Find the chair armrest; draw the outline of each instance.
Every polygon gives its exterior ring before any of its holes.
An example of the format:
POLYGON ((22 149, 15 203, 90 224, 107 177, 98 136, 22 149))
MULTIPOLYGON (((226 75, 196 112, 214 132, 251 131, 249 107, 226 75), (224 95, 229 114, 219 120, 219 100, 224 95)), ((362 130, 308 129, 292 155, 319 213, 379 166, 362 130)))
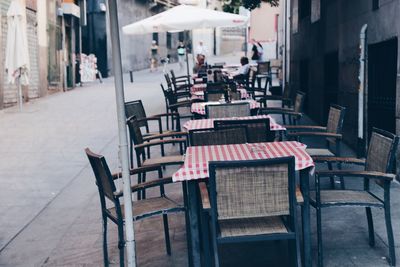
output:
POLYGON ((149 117, 137 119, 138 122, 145 121, 160 121, 160 118, 153 116, 149 116, 149 117))
MULTIPOLYGON (((152 171, 157 171, 161 172, 162 171, 161 166, 162 165, 156 164, 152 165, 150 165, 142 167, 138 167, 136 168, 130 169, 130 175, 140 174, 152 171)), ((113 180, 118 179, 122 177, 122 173, 120 172, 112 174, 113 180)))
POLYGON ((289 137, 323 137, 327 138, 329 137, 338 139, 342 139, 342 134, 338 134, 326 132, 297 132, 293 133, 287 133, 286 136, 289 137))
POLYGON ((282 96, 266 95, 268 96, 264 96, 264 99, 267 100, 278 100, 288 102, 292 102, 292 99, 288 98, 285 98, 282 96))
POLYGON ((192 103, 191 101, 181 101, 183 102, 179 102, 174 104, 169 105, 169 108, 175 108, 186 107, 190 107, 192 103))
POLYGON ((175 116, 179 116, 179 113, 175 112, 171 112, 173 113, 167 113, 155 114, 148 117, 161 117, 172 116, 170 115, 175 116))
POLYGON ((199 186, 201 201, 203 210, 210 210, 211 208, 209 196, 207 186, 205 182, 201 182, 197 185, 199 186))
POLYGON ((375 179, 385 181, 390 181, 394 180, 396 176, 395 174, 378 172, 374 171, 361 171, 341 170, 335 170, 331 171, 320 171, 316 173, 316 176, 321 177, 330 177, 334 176, 345 177, 362 177, 370 179, 375 179))
POLYGON ((316 157, 312 157, 314 162, 319 163, 343 163, 348 164, 365 165, 365 159, 352 158, 346 157, 332 157, 314 156, 316 157))
POLYGON ((304 125, 286 125, 284 126, 287 130, 292 131, 299 131, 303 130, 314 131, 326 131, 327 129, 327 128, 322 126, 304 125))
POLYGON ((259 111, 259 113, 264 114, 278 114, 294 116, 301 117, 303 116, 303 114, 299 112, 296 112, 290 109, 272 108, 260 108, 259 111))
POLYGON ((186 143, 186 138, 177 138, 173 139, 169 139, 165 140, 166 139, 155 141, 150 141, 142 144, 136 145, 133 147, 136 149, 149 147, 159 145, 165 144, 182 143, 186 143))
MULTIPOLYGON (((132 193, 145 189, 163 185, 172 183, 172 177, 166 177, 162 178, 158 178, 157 180, 154 180, 138 184, 131 186, 131 189, 132 193)), ((123 192, 121 191, 119 191, 114 194, 117 197, 121 197, 123 196, 123 192)))
POLYGON ((166 137, 177 137, 188 136, 188 133, 186 132, 171 132, 169 133, 157 134, 146 137, 146 141, 151 140, 158 139, 166 137))

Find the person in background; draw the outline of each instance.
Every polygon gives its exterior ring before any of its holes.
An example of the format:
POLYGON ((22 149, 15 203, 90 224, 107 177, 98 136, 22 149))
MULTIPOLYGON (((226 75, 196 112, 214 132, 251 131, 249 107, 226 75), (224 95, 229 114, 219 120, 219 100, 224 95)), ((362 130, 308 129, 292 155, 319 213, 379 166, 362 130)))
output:
POLYGON ((208 53, 208 48, 204 45, 202 41, 200 41, 198 46, 196 48, 196 56, 197 62, 199 65, 203 65, 206 61, 206 60, 208 53))
POLYGON ((184 66, 185 56, 186 50, 185 46, 182 41, 179 41, 178 48, 177 46, 178 60, 180 68, 180 70, 182 70, 184 66))
POLYGON ((158 63, 158 46, 156 41, 154 39, 150 48, 150 72, 157 71, 158 63))
POLYGON ((252 54, 251 59, 254 63, 256 63, 260 61, 262 61, 263 49, 263 47, 260 42, 258 42, 254 39, 252 39, 251 42, 253 45, 251 50, 252 54))
POLYGON ((233 79, 237 81, 241 81, 245 80, 248 75, 249 71, 250 71, 250 67, 249 60, 247 57, 242 57, 240 60, 241 66, 235 75, 233 75, 233 79))

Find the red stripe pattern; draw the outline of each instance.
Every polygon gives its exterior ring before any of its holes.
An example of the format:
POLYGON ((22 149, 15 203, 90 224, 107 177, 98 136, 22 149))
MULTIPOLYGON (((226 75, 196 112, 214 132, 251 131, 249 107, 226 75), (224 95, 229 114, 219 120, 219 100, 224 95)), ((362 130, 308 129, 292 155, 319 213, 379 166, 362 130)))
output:
MULTIPOLYGON (((196 102, 191 105, 191 111, 192 113, 196 113, 201 115, 205 115, 205 106, 211 104, 221 104, 218 102, 196 102)), ((233 103, 241 103, 246 102, 250 103, 250 109, 255 109, 260 107, 260 103, 254 100, 237 100, 235 101, 230 102, 233 103)))
POLYGON ((242 144, 222 145, 204 146, 197 146, 187 147, 184 164, 178 171, 173 174, 172 178, 174 182, 193 180, 205 178, 209 177, 208 168, 208 163, 211 161, 230 161, 247 160, 268 159, 291 156, 295 156, 295 170, 301 170, 310 167, 314 167, 314 163, 310 155, 305 152, 306 145, 295 141, 288 141, 284 142, 281 142, 242 144))
POLYGON ((267 115, 258 115, 256 116, 236 117, 217 119, 211 119, 191 120, 186 122, 183 126, 183 128, 187 131, 201 129, 206 129, 213 128, 214 126, 214 120, 238 120, 259 119, 263 119, 267 118, 270 119, 270 126, 271 130, 275 131, 286 130, 286 128, 276 122, 271 116, 267 115))

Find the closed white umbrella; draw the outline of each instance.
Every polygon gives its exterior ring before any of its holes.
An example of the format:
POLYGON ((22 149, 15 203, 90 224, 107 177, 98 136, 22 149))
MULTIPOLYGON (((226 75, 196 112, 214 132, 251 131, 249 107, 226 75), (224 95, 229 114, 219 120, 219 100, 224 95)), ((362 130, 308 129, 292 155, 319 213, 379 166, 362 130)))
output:
POLYGON ((20 0, 13 0, 11 3, 7 13, 7 21, 8 25, 6 49, 6 59, 5 66, 7 73, 7 79, 8 83, 14 84, 18 78, 18 86, 19 104, 21 110, 22 108, 22 98, 21 85, 28 85, 29 81, 28 79, 29 65, 29 59, 27 35, 26 26, 25 7, 22 5, 20 0))
POLYGON ((235 27, 247 25, 248 18, 244 16, 223 12, 202 8, 185 5, 180 5, 166 11, 145 19, 123 27, 122 29, 124 34, 129 35, 146 34, 144 33, 161 32, 183 30, 189 30, 203 28, 228 27, 235 27))

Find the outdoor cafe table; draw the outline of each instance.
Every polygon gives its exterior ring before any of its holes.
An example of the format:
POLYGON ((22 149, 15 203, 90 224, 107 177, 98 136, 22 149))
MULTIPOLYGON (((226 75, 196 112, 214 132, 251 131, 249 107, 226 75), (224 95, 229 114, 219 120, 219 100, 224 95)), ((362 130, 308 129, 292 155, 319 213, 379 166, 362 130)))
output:
POLYGON ((187 229, 189 237, 189 261, 192 266, 201 266, 199 217, 198 216, 199 200, 197 194, 198 181, 203 181, 209 177, 208 165, 210 161, 229 161, 267 159, 291 156, 295 156, 295 170, 300 172, 300 186, 304 200, 302 207, 302 222, 303 230, 304 266, 311 266, 310 214, 309 197, 309 175, 314 169, 314 163, 310 155, 306 153, 306 145, 295 141, 288 141, 284 142, 254 143, 223 145, 201 146, 192 146, 187 148, 183 166, 171 176, 174 182, 184 182, 186 203, 188 210, 188 224, 187 229))
MULTIPOLYGON (((205 115, 205 106, 208 105, 213 105, 222 104, 219 102, 215 101, 209 102, 196 102, 191 105, 191 111, 192 113, 196 113, 200 115, 205 115)), ((260 108, 260 103, 254 100, 250 99, 246 100, 237 100, 229 102, 231 103, 243 103, 248 102, 250 105, 250 109, 252 109, 252 110, 260 108)), ((226 103, 221 103, 224 104, 226 103)))
POLYGON ((271 116, 267 115, 258 115, 256 116, 234 117, 225 118, 217 119, 219 118, 213 119, 208 119, 190 120, 186 122, 183 126, 184 130, 188 131, 192 130, 209 129, 214 127, 214 120, 243 120, 260 119, 264 119, 268 118, 270 121, 270 129, 273 131, 282 131, 286 130, 286 128, 276 122, 271 116))

